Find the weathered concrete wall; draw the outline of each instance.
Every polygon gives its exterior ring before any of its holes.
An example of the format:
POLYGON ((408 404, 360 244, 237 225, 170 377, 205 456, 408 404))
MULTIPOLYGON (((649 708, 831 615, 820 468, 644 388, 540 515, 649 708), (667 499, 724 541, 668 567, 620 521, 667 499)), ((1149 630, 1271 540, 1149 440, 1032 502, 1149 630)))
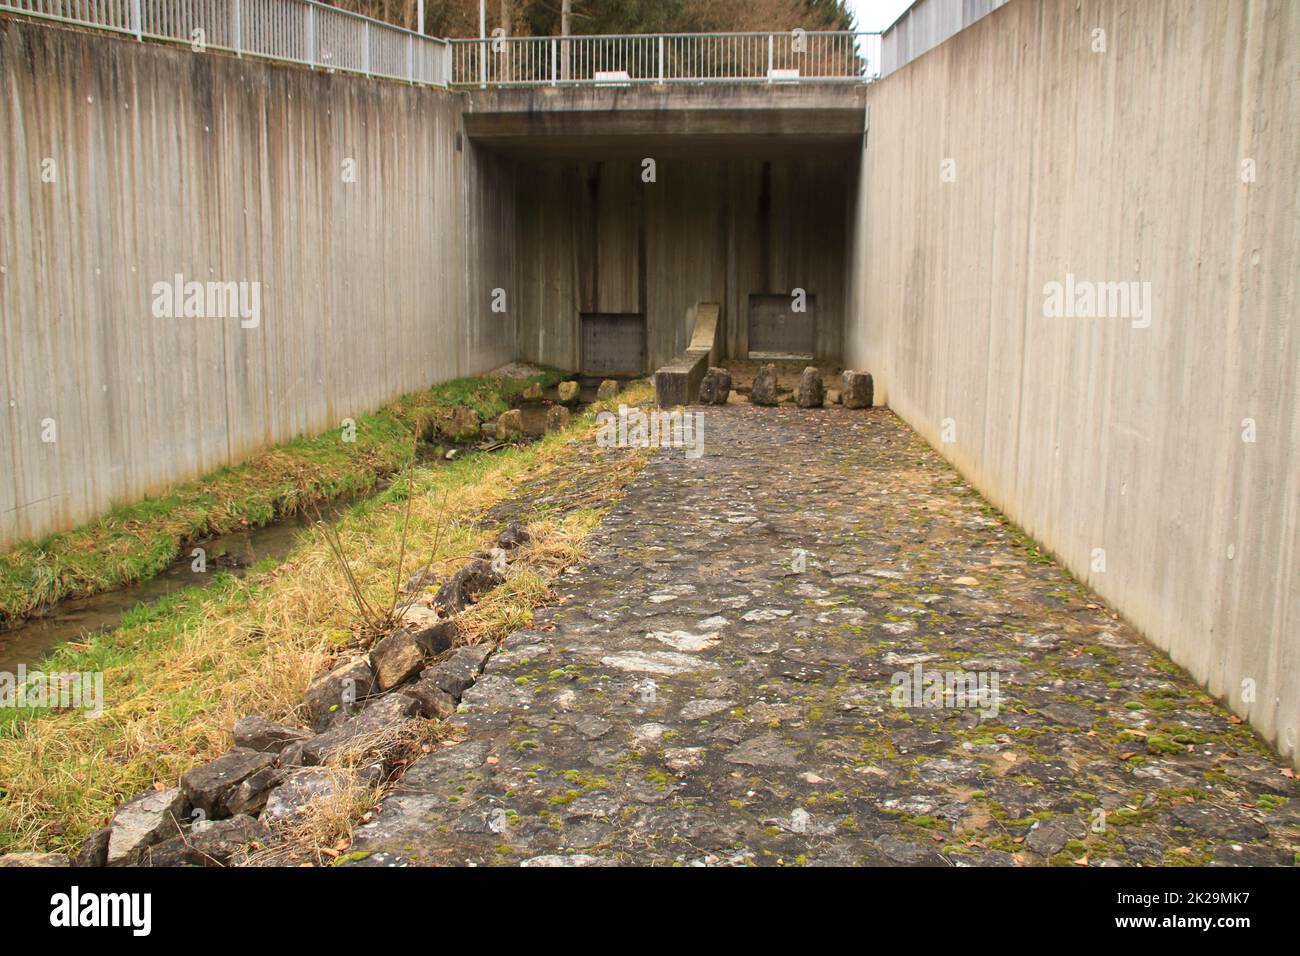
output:
POLYGON ((818 354, 836 359, 841 353, 845 284, 845 211, 851 167, 847 161, 778 159, 692 160, 669 156, 657 159, 655 182, 643 183, 641 160, 519 162, 515 283, 518 290, 519 354, 525 359, 572 369, 580 367, 579 312, 646 312, 649 369, 656 368, 687 347, 691 330, 686 311, 698 301, 720 302, 727 354, 742 355, 747 351, 747 307, 750 293, 788 294, 796 287, 816 296, 818 354))
POLYGON ((369 81, 0 19, 0 347, 5 375, 0 392, 0 546, 69 526, 298 434, 330 429, 406 391, 459 375, 477 373, 514 358, 514 319, 487 311, 492 288, 508 286, 514 215, 509 162, 456 147, 463 97, 381 81, 369 81), (260 325, 242 329, 238 318, 155 318, 152 286, 179 273, 187 280, 261 282, 260 325), (41 441, 46 419, 54 421, 56 442, 41 441))
POLYGON ((1300 716, 1300 328, 1296 322, 1300 133, 1300 6, 1285 0, 1082 0, 1078 5, 1014 0, 869 89, 870 142, 861 165, 846 347, 848 362, 873 371, 881 397, 960 468, 980 490, 1279 748, 1296 759, 1300 716), (1045 317, 1045 289, 1069 274, 1080 280, 1150 282, 1151 320, 1045 317), (1105 52, 1094 52, 1097 28, 1105 31, 1105 52))

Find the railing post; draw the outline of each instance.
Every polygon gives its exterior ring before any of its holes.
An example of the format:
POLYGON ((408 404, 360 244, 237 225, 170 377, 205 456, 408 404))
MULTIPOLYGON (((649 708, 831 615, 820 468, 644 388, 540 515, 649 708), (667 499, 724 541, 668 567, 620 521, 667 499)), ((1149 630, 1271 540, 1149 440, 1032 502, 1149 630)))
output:
POLYGON ((131 0, 131 23, 132 29, 138 41, 142 41, 143 35, 140 0, 131 0))
POLYGON ((308 59, 309 64, 314 68, 317 60, 316 43, 316 8, 314 4, 308 4, 308 27, 307 31, 308 59))
POLYGON ((772 80, 773 58, 774 36, 769 33, 767 40, 767 82, 771 84, 772 80))
POLYGON ((665 61, 664 54, 664 50, 665 40, 663 35, 659 35, 657 44, 658 50, 658 83, 663 84, 665 79, 664 70, 664 65, 665 61))
POLYGON ((557 83, 558 55, 558 40, 552 38, 550 42, 550 63, 551 85, 556 87, 557 83))

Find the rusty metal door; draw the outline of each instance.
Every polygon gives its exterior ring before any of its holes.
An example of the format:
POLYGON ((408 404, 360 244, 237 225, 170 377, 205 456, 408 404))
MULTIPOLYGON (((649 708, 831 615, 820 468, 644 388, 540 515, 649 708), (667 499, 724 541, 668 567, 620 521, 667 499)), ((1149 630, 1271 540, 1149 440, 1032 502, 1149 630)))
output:
POLYGON ((583 313, 581 317, 581 373, 592 376, 638 376, 645 373, 646 357, 646 324, 644 315, 631 313, 583 313))
POLYGON ((795 312, 792 308, 792 296, 785 294, 751 294, 749 298, 748 323, 748 351, 750 359, 776 358, 814 359, 816 337, 816 295, 806 295, 805 311, 795 312))

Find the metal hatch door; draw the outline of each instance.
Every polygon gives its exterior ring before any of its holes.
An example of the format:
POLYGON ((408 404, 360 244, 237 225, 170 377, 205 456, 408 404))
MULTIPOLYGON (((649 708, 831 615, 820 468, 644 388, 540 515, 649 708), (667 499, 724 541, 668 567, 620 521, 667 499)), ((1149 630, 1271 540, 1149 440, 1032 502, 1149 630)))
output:
POLYGON ((751 294, 749 298, 748 355, 749 359, 783 358, 814 359, 816 336, 816 295, 806 295, 806 311, 792 312, 792 298, 786 294, 751 294))
POLYGON ((639 376, 645 373, 646 357, 646 325, 644 316, 637 313, 583 313, 581 317, 581 373, 590 376, 639 376))

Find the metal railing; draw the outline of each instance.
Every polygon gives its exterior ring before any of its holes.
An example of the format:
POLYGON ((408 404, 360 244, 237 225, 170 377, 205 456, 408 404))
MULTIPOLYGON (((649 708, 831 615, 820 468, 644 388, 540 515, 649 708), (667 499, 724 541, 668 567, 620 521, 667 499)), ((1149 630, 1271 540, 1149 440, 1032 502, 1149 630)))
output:
POLYGON ((779 33, 659 34, 550 37, 497 37, 451 40, 451 85, 489 87, 563 85, 614 86, 663 83, 863 83, 879 74, 880 35, 875 33, 794 31, 779 33))
POLYGON ((419 34, 312 0, 0 0, 0 10, 128 34, 139 40, 150 39, 191 44, 196 50, 214 49, 340 71, 445 87, 450 79, 450 55, 448 41, 419 34))

